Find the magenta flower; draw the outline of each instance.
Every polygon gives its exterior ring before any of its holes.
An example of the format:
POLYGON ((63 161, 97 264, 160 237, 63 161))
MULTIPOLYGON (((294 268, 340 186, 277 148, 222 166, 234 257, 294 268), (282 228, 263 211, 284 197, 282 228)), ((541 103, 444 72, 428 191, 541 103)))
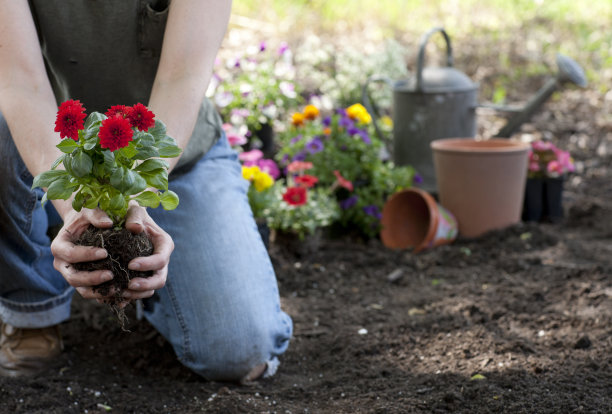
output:
POLYGON ((262 171, 266 172, 276 180, 280 177, 280 171, 277 165, 274 160, 268 159, 260 159, 258 160, 257 160, 255 165, 257 165, 260 169, 262 171))

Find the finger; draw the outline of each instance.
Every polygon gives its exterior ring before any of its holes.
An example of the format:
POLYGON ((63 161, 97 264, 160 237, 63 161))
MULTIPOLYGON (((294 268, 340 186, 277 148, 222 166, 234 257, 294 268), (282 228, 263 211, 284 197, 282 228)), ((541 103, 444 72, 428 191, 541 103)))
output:
POLYGON ((97 208, 93 210, 88 210, 88 214, 87 212, 89 222, 96 227, 101 228, 110 228, 113 224, 112 220, 108 216, 105 212, 98 208, 97 208))
POLYGON ((108 270, 86 271, 78 271, 71 266, 68 266, 62 274, 69 284, 74 287, 92 287, 108 281, 113 278, 112 272, 108 270))
POLYGON ((115 292, 114 289, 110 289, 109 293, 107 295, 103 295, 99 292, 95 291, 90 287, 78 287, 74 289, 84 298, 87 299, 94 299, 105 303, 109 301, 114 299, 115 292))
POLYGON ((127 290, 122 293, 122 297, 125 299, 134 300, 141 299, 145 299, 150 297, 153 296, 153 295, 155 291, 153 290, 139 291, 127 290))
POLYGON ((79 246, 74 244, 70 241, 62 238, 56 238, 51 246, 52 253, 55 258, 68 263, 76 263, 94 261, 103 259, 107 257, 107 252, 105 249, 91 246, 79 246))
POLYGON ((174 243, 170 236, 160 228, 156 228, 150 228, 149 235, 154 247, 154 253, 149 256, 145 256, 133 259, 128 265, 128 268, 132 270, 151 270, 155 271, 167 265, 170 259, 170 255, 174 249, 174 243))
POLYGON ((131 206, 128 211, 126 218, 125 226, 129 231, 133 233, 138 234, 145 231, 145 224, 148 220, 147 219, 151 220, 148 215, 145 209, 141 207, 137 206, 131 206))
POLYGON ((146 278, 142 278, 138 277, 134 278, 129 282, 127 291, 132 291, 137 292, 144 291, 161 289, 165 285, 167 273, 167 267, 165 267, 154 273, 151 277, 146 278))

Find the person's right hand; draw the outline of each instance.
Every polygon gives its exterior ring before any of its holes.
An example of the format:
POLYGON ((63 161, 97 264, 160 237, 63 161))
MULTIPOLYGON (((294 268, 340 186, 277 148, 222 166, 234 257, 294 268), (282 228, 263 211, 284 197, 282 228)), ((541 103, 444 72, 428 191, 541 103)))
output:
POLYGON ((51 250, 54 257, 54 268, 59 271, 69 284, 74 287, 84 298, 103 300, 107 298, 91 289, 95 286, 112 279, 114 274, 109 270, 85 271, 77 271, 72 264, 76 263, 100 260, 107 257, 106 249, 90 246, 78 246, 73 243, 91 224, 99 228, 110 228, 113 224, 111 219, 100 209, 93 210, 84 208, 79 212, 72 210, 65 215, 63 226, 51 244, 51 250))

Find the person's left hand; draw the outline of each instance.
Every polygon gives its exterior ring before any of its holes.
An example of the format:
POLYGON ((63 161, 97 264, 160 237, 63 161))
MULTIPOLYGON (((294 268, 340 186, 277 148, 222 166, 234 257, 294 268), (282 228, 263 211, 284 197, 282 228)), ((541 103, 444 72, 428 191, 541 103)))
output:
POLYGON ((130 205, 126 219, 125 228, 134 233, 139 233, 144 231, 153 243, 154 250, 152 255, 144 257, 135 258, 129 263, 128 268, 132 270, 145 271, 153 271, 153 276, 146 278, 135 278, 130 281, 128 287, 123 293, 123 297, 128 301, 151 297, 155 290, 162 288, 166 282, 168 270, 168 266, 171 254, 174 249, 174 243, 170 235, 158 226, 148 214, 145 208, 141 207, 134 203, 130 205))

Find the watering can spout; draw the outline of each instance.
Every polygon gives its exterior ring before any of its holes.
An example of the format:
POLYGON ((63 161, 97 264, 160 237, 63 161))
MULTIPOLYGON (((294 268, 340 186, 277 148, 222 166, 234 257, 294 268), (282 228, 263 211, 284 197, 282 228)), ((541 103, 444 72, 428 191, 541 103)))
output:
POLYGON ((558 87, 565 83, 572 83, 581 87, 587 87, 587 82, 586 77, 580 65, 570 58, 558 53, 557 58, 558 72, 555 78, 550 79, 527 103, 522 109, 517 111, 508 121, 506 125, 495 135, 498 137, 509 137, 541 107, 558 87))

